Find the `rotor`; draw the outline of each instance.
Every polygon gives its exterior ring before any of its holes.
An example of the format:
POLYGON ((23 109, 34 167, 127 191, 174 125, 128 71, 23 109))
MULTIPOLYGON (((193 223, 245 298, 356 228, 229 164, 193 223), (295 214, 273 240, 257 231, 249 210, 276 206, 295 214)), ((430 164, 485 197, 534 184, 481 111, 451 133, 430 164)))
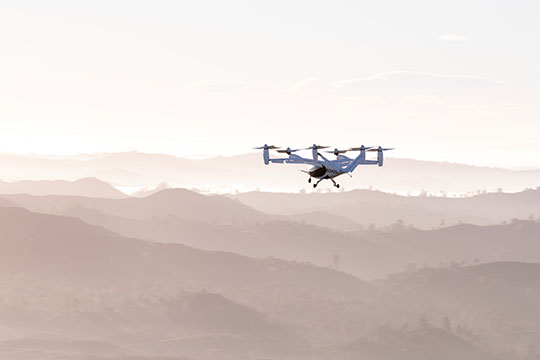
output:
POLYGON ((301 150, 316 150, 328 148, 330 146, 325 146, 313 144, 311 147, 305 148, 301 150))
POLYGON ((368 151, 373 147, 369 146, 367 147, 363 145, 360 146, 362 147, 355 147, 347 149, 350 151, 368 151))
POLYGON ((380 152, 387 151, 395 149, 396 148, 382 148, 380 145, 378 148, 370 149, 366 151, 373 152, 380 152))
POLYGON ((273 145, 269 145, 265 144, 264 146, 259 147, 255 147, 252 149, 258 149, 258 150, 262 149, 267 150, 279 149, 281 148, 273 145))
POLYGON ((332 153, 337 156, 337 155, 342 154, 347 152, 352 149, 349 149, 341 150, 336 148, 333 150, 329 150, 323 151, 327 153, 332 153))
POLYGON ((286 147, 288 148, 286 149, 277 150, 278 153, 285 153, 289 155, 291 155, 291 153, 296 152, 300 150, 303 150, 301 149, 291 149, 290 147, 286 147))

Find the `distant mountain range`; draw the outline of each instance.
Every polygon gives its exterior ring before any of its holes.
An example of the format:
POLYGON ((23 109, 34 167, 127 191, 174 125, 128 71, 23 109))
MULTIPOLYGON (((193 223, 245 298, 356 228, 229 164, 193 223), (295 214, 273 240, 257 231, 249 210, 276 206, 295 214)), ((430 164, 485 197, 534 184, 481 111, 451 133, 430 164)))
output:
POLYGON ((387 333, 383 332, 370 339, 363 339, 344 345, 325 348, 318 355, 320 359, 370 359, 385 360, 394 359, 407 360, 430 359, 436 354, 436 359, 447 360, 461 359, 466 360, 493 360, 498 359, 461 338, 449 332, 439 328, 426 326, 425 328, 410 330, 405 329, 397 330, 387 330, 387 333))
POLYGON ((212 223, 251 223, 257 221, 267 221, 271 216, 249 207, 236 200, 217 195, 204 195, 184 189, 167 189, 143 198, 135 198, 113 199, 55 195, 35 196, 22 194, 12 195, 0 195, 0 199, 34 211, 63 214, 67 211, 82 209, 96 209, 110 215, 138 220, 143 220, 155 218, 164 218, 172 216, 184 219, 192 219, 212 223))
POLYGON ((277 291, 279 287, 291 287, 329 296, 336 292, 351 299, 374 297, 372 286, 350 275, 329 269, 274 259, 257 260, 231 253, 200 250, 180 244, 166 244, 127 238, 100 227, 91 225, 75 218, 36 213, 20 208, 0 208, 0 231, 3 235, 0 253, 0 268, 4 277, 21 276, 25 281, 85 288, 106 288, 113 287, 129 291, 134 280, 141 289, 148 286, 161 287, 173 285, 183 289, 197 291, 206 290, 240 295, 244 290, 248 291, 250 287, 261 288, 268 286, 277 291), (280 278, 279 283, 274 280, 280 278))
MULTIPOLYGON (((169 329, 178 344, 193 345, 197 343, 185 343, 178 331, 202 332, 205 336, 216 335, 227 341, 239 342, 241 353, 247 345, 269 353, 278 354, 290 348, 305 348, 303 337, 310 338, 326 326, 336 326, 352 316, 358 317, 359 324, 367 319, 376 320, 370 304, 378 295, 373 286, 350 275, 324 268, 274 259, 257 260, 229 253, 204 251, 177 244, 160 244, 127 238, 73 218, 33 213, 19 208, 0 208, 0 270, 3 289, 34 288, 40 295, 30 295, 29 299, 47 299, 47 305, 34 305, 34 300, 29 301, 27 307, 37 306, 42 312, 53 305, 54 298, 70 296, 62 293, 69 292, 95 295, 73 300, 65 311, 49 319, 46 324, 39 322, 31 327, 37 330, 41 327, 58 332, 65 331, 81 322, 107 334, 117 328, 117 335, 129 332, 129 323, 135 323, 140 316, 149 329, 169 329), (132 305, 123 303, 104 318, 107 300, 102 305, 100 312, 79 310, 93 305, 97 293, 100 297, 131 298, 132 305), (311 323, 309 332, 299 336, 295 328, 306 321, 311 323), (358 302, 356 309, 346 311, 336 304, 342 302, 358 302), (169 298, 171 292, 181 291, 183 296, 169 298), (152 298, 155 293, 167 293, 167 297, 152 298), (210 295, 206 292, 223 294, 225 297, 210 295), (146 294, 141 300, 136 294, 146 294), (303 308, 302 312, 295 311, 297 307, 303 308), (287 327, 280 328, 284 322, 288 323, 287 327)), ((207 344, 217 346, 214 339, 207 344)))
POLYGON ((343 192, 319 194, 303 194, 256 192, 241 193, 229 196, 251 207, 269 214, 294 215, 311 213, 317 211, 332 214, 327 220, 337 216, 351 220, 365 227, 371 224, 376 226, 389 225, 401 220, 404 224, 410 224, 416 227, 429 228, 462 223, 469 223, 482 225, 495 224, 513 219, 540 219, 540 188, 511 194, 503 193, 491 193, 462 198, 452 198, 421 196, 400 196, 377 191, 357 190, 343 192))
MULTIPOLYGON (((310 192, 314 189, 308 184, 306 175, 298 171, 306 166, 284 165, 276 164, 266 167, 263 163, 261 154, 255 153, 233 156, 218 157, 198 160, 181 158, 163 154, 148 154, 135 152, 83 155, 61 158, 45 158, 16 155, 0 155, 0 178, 6 181, 53 179, 74 180, 87 177, 96 177, 123 189, 134 191, 141 188, 151 189, 164 182, 173 187, 195 188, 205 191, 223 191, 227 192, 256 190, 297 192, 303 190, 310 192)), ((370 188, 390 192, 417 193, 423 190, 433 193, 463 193, 487 190, 495 192, 499 187, 506 191, 520 191, 526 188, 535 188, 540 185, 540 170, 524 171, 515 171, 496 168, 470 166, 448 162, 435 162, 393 158, 389 157, 382 168, 366 166, 358 168, 352 178, 340 176, 339 181, 345 189, 370 188)), ((320 185, 319 190, 333 191, 333 187, 320 185)))
POLYGON ((58 195, 77 196, 97 198, 101 198, 120 199, 130 197, 107 183, 96 178, 85 178, 74 181, 58 180, 23 180, 11 182, 4 182, 0 181, 0 194, 26 194, 38 196, 47 195, 58 195))
POLYGON ((100 180, 89 179, 80 181, 28 181, 0 185, 9 193, 0 196, 0 295, 0 315, 4 329, 14 329, 25 337, 16 341, 0 341, 0 357, 13 358, 30 351, 53 360, 61 348, 63 356, 85 359, 113 358, 118 360, 151 354, 157 358, 173 354, 176 359, 196 357, 213 349, 228 359, 240 358, 248 348, 260 357, 306 360, 372 358, 384 360, 453 358, 492 360, 539 353, 536 319, 531 320, 538 302, 538 268, 540 249, 540 189, 508 193, 481 194, 465 198, 396 195, 370 190, 307 194, 249 192, 229 195, 205 195, 185 189, 150 190, 147 197, 128 197, 100 180), (79 335, 78 341, 68 340, 71 332, 79 335), (160 334, 150 340, 144 333, 160 334), (52 332, 58 334, 53 338, 43 336, 52 332))
POLYGON ((537 238, 540 233, 540 222, 520 220, 509 221, 504 225, 476 225, 462 224, 450 225, 452 218, 446 220, 445 226, 429 230, 420 230, 406 225, 411 222, 416 226, 439 225, 441 214, 452 214, 455 223, 458 217, 467 221, 487 224, 500 223, 501 218, 516 216, 527 219, 527 212, 539 213, 538 189, 514 194, 489 194, 460 199, 447 199, 424 197, 404 197, 370 191, 357 191, 333 194, 291 194, 253 193, 239 194, 232 199, 218 195, 203 195, 184 189, 170 189, 161 191, 144 198, 114 199, 99 199, 82 197, 56 196, 2 195, 0 201, 34 211, 78 218, 88 223, 98 225, 126 236, 166 243, 178 243, 206 250, 226 251, 258 258, 273 257, 294 261, 303 261, 326 267, 332 267, 366 279, 376 278, 402 271, 408 267, 439 266, 453 262, 470 264, 497 261, 540 261, 537 238), (271 215, 253 209, 242 202, 267 210, 272 210, 281 215, 271 215), (361 221, 380 221, 384 228, 371 228, 361 221), (310 207, 317 212, 286 215, 310 207), (391 216, 405 216, 403 223, 391 216))
MULTIPOLYGON (((245 351, 258 357, 307 360, 371 358, 383 360, 429 360, 435 356, 442 359, 498 359, 501 353, 514 360, 526 351, 533 356, 538 350, 536 307, 539 301, 539 265, 516 262, 499 262, 474 266, 447 264, 441 268, 417 267, 371 284, 339 271, 303 263, 268 258, 259 260, 226 252, 201 250, 183 245, 156 243, 123 236, 75 218, 35 213, 18 207, 0 207, 0 254, 2 331, 13 328, 21 338, 0 341, 0 355, 15 359, 22 354, 39 354, 40 358, 58 359, 68 356, 81 359, 172 358, 212 356, 214 350, 224 359, 253 359, 245 351)), ((432 257, 465 244, 472 252, 476 248, 493 248, 513 241, 514 253, 539 253, 526 245, 536 246, 539 223, 516 222, 506 226, 473 228, 466 226, 415 233, 407 229, 393 240, 378 236, 368 241, 374 244, 383 243, 386 250, 408 256, 403 250, 409 242, 416 253, 432 257)), ((333 231, 302 224, 279 221, 241 226, 260 226, 268 241, 296 242, 305 230, 322 231, 322 236, 311 243, 315 247, 333 231), (284 227, 277 233, 268 232, 276 223, 284 227)), ((365 241, 350 235, 348 239, 330 238, 342 245, 349 241, 349 252, 365 260, 371 256, 373 263, 391 261, 371 252, 365 241)), ((306 236, 304 249, 311 252, 306 236)))
MULTIPOLYGON (((252 222, 256 220, 265 221, 269 218, 292 220, 339 230, 373 226, 386 226, 399 222, 421 228, 431 228, 463 223, 483 225, 495 224, 514 219, 540 219, 540 188, 516 193, 489 193, 460 198, 432 196, 405 196, 369 190, 356 190, 341 192, 298 194, 291 193, 249 192, 226 195, 237 202, 233 210, 234 216, 228 216, 228 203, 235 204, 222 196, 204 196, 188 190, 168 189, 162 183, 159 190, 140 191, 139 195, 148 194, 139 202, 101 180, 92 177, 73 181, 55 180, 0 182, 0 195, 17 195, 53 196, 57 195, 83 197, 88 199, 77 199, 76 203, 84 203, 85 207, 107 207, 106 213, 123 217, 144 218, 150 213, 154 216, 165 213, 179 217, 199 220, 203 214, 207 220, 220 222, 229 221, 252 222), (125 200, 120 202, 111 202, 112 198, 125 200), (131 204, 140 204, 132 208, 131 204), (184 195, 178 196, 183 191, 184 195)), ((48 198, 39 201, 65 209, 61 199, 48 198)), ((4 201, 10 200, 4 196, 4 201)), ((33 199, 33 205, 38 204, 33 199)))
MULTIPOLYGON (((533 358, 540 353, 540 334, 538 330, 538 304, 540 300, 540 263, 496 262, 474 266, 453 266, 437 269, 421 269, 393 276, 381 284, 385 291, 401 299, 405 307, 413 307, 431 321, 438 323, 455 333, 461 333, 472 339, 480 337, 482 333, 490 333, 492 348, 501 350, 504 346, 497 343, 503 341, 520 342, 524 347, 524 352, 533 358)), ((506 357, 516 356, 510 350, 506 357)))

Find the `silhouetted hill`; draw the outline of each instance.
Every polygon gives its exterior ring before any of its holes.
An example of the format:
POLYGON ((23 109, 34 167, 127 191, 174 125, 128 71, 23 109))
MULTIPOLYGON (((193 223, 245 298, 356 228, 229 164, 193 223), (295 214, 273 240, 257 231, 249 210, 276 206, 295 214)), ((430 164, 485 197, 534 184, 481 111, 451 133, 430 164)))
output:
POLYGON ((272 218, 237 201, 223 196, 215 195, 206 196, 184 189, 167 189, 143 198, 111 199, 103 199, 63 196, 48 196, 36 197, 21 195, 0 195, 4 199, 33 211, 45 212, 62 213, 74 207, 92 209, 98 209, 103 212, 111 215, 140 220, 149 219, 156 217, 164 218, 170 216, 174 216, 186 219, 195 219, 200 221, 221 223, 236 222, 240 223, 260 221, 272 218))
POLYGON ((9 201, 5 199, 1 199, 0 197, 0 207, 16 207, 16 205, 9 201))
POLYGON ((384 288, 391 294, 399 299, 405 307, 413 308, 427 317, 440 323, 441 319, 449 331, 473 339, 482 339, 482 343, 489 344, 499 351, 506 349, 507 357, 516 357, 520 353, 535 358, 540 351, 540 337, 538 331, 540 324, 540 311, 537 306, 540 301, 540 263, 497 262, 475 266, 463 267, 458 266, 436 269, 423 269, 393 276, 385 281, 384 288), (510 346, 502 344, 514 344, 510 346))
POLYGON ((102 198, 120 199, 129 197, 112 186, 96 178, 85 178, 76 181, 54 180, 46 180, 34 181, 24 180, 13 182, 0 182, 0 194, 27 194, 39 196, 44 195, 63 195, 102 198))
MULTIPOLYGON (((261 189, 272 191, 291 191, 296 192, 302 189, 313 191, 312 187, 307 183, 305 174, 295 171, 306 167, 275 164, 266 167, 263 163, 261 154, 257 152, 242 155, 217 157, 205 159, 186 159, 164 154, 148 154, 137 152, 94 154, 60 158, 42 158, 13 155, 1 155, 0 160, 3 166, 0 170, 0 177, 8 180, 57 178, 70 179, 86 177, 97 177, 110 183, 147 188, 155 187, 159 183, 166 182, 174 187, 209 189, 218 189, 231 192, 237 189, 243 191, 261 189)), ((446 191, 462 193, 484 189, 491 190, 502 188, 508 191, 518 191, 528 188, 536 188, 540 182, 540 171, 516 171, 494 168, 470 166, 461 164, 403 159, 388 157, 383 168, 368 166, 357 168, 354 178, 340 177, 339 182, 347 189, 364 188, 373 187, 380 190, 405 192, 426 190, 432 192, 446 191)))
MULTIPOLYGON (((377 288, 344 273, 300 263, 273 259, 258 260, 225 252, 199 250, 184 245, 155 243, 122 236, 100 227, 93 226, 74 218, 33 213, 20 208, 0 208, 0 270, 4 297, 0 310, 3 325, 28 335, 28 348, 40 349, 43 356, 53 353, 55 344, 33 344, 48 328, 65 333, 75 332, 86 339, 100 337, 104 348, 113 343, 120 357, 125 349, 142 348, 155 355, 195 356, 211 349, 223 350, 225 359, 233 359, 248 348, 268 357, 310 359, 370 357, 384 359, 418 359, 454 349, 459 358, 490 358, 481 349, 516 349, 540 342, 536 335, 539 269, 537 265, 504 263, 467 267, 451 264, 444 268, 413 269, 380 282, 377 288), (429 324, 440 324, 445 330, 423 325, 417 329, 401 328, 405 322, 414 322, 423 315, 429 324), (302 338, 322 350, 299 351, 307 346, 302 338), (150 339, 143 334, 159 334, 150 339), (147 339, 141 344, 139 335, 147 339)), ((213 225, 175 217, 140 220, 121 218, 88 207, 78 216, 100 218, 127 228, 148 222, 162 229, 165 223, 183 230, 174 232, 181 242, 198 228, 206 231, 200 238, 223 235, 214 245, 243 233, 240 243, 242 247, 251 240, 253 249, 309 256, 317 263, 338 254, 337 267, 383 271, 409 259, 412 254, 430 259, 443 253, 453 256, 461 254, 463 243, 472 251, 483 248, 514 247, 509 256, 526 252, 534 256, 539 223, 518 221, 504 226, 480 227, 465 225, 431 231, 400 229, 384 232, 362 232, 366 239, 321 227, 282 221, 244 225, 213 225)), ((90 344, 82 343, 74 347, 73 353, 101 355, 83 349, 90 344)), ((37 199, 43 198, 18 195, 12 198, 37 199)))
MULTIPOLYGON (((85 359, 92 360, 108 358, 117 360, 126 359, 133 359, 133 352, 118 345, 97 340, 50 339, 35 339, 24 338, 20 339, 12 339, 0 341, 0 354, 4 359, 15 360, 40 360, 44 359, 51 360, 66 358, 82 360, 85 359)), ((138 359, 145 359, 143 356, 138 359)))
POLYGON ((540 290, 540 263, 508 262, 499 262, 495 263, 489 263, 463 268, 462 270, 472 276, 479 276, 495 280, 504 287, 508 287, 509 286, 517 288, 526 289, 528 288, 540 290))
MULTIPOLYGON (((0 312, 3 317, 3 328, 13 327, 27 336, 16 340, 0 341, 0 356, 11 359, 19 353, 33 353, 41 355, 38 359, 92 358, 96 357, 144 359, 144 354, 152 353, 157 356, 181 355, 198 357, 206 353, 219 351, 225 359, 235 358, 250 351, 257 351, 264 354, 277 356, 302 350, 308 346, 303 339, 285 326, 268 322, 263 315, 247 307, 233 302, 220 295, 203 292, 154 295, 150 293, 116 299, 114 306, 83 298, 74 293, 61 295, 72 299, 71 305, 56 304, 56 308, 48 310, 42 304, 38 315, 35 309, 27 305, 24 314, 14 321, 0 312), (93 310, 81 309, 93 305, 93 310)), ((47 299, 48 306, 55 301, 53 292, 43 291, 41 297, 47 299)))
POLYGON ((357 229, 360 227, 359 223, 354 221, 349 218, 322 211, 314 211, 310 212, 291 215, 284 217, 285 220, 289 220, 296 221, 307 224, 317 226, 343 231, 346 230, 357 229))
POLYGON ((184 242, 188 245, 206 249, 230 251, 248 256, 263 257, 270 256, 289 260, 310 262, 319 266, 331 266, 364 279, 371 279, 402 271, 408 267, 439 266, 453 262, 472 264, 476 262, 509 261, 540 261, 540 222, 519 221, 504 225, 486 226, 460 225, 434 230, 420 230, 397 227, 383 231, 341 232, 322 227, 285 221, 273 221, 256 225, 234 226, 209 225, 204 223, 174 218, 163 220, 155 219, 142 222, 119 218, 112 218, 103 214, 81 210, 75 210, 65 214, 78 217, 86 221, 104 226, 129 236, 138 235, 146 239, 164 242, 184 242))
POLYGON ((316 211, 323 211, 336 215, 346 217, 364 226, 371 224, 379 226, 392 224, 399 220, 417 227, 428 228, 440 225, 442 221, 447 225, 463 222, 481 225, 495 224, 515 218, 521 219, 536 218, 540 217, 540 188, 511 194, 501 193, 492 193, 463 198, 453 198, 418 196, 406 197, 376 191, 362 190, 357 190, 346 192, 318 194, 300 194, 255 192, 243 193, 230 196, 251 207, 270 214, 283 214, 288 215, 316 211))
POLYGON ((537 306, 540 301, 540 263, 506 262, 497 262, 473 266, 460 266, 456 265, 445 268, 429 268, 395 275, 388 278, 385 283, 385 287, 403 300, 426 308, 440 307, 445 309, 448 315, 455 319, 467 312, 476 312, 483 311, 483 316, 499 317, 513 321, 519 319, 522 324, 534 319, 537 326, 540 318, 540 311, 537 306))
MULTIPOLYGON (((277 354, 294 351, 306 346, 302 338, 285 326, 268 322, 263 315, 247 307, 233 302, 218 294, 203 292, 192 293, 188 292, 164 295, 154 297, 149 294, 137 297, 133 296, 124 299, 112 308, 100 308, 90 311, 82 311, 75 309, 65 309, 46 319, 34 319, 32 325, 42 333, 48 330, 68 334, 73 333, 90 338, 99 338, 111 343, 120 344, 124 355, 139 353, 142 346, 151 348, 156 355, 177 354, 195 356, 205 353, 209 347, 224 354, 236 353, 240 354, 251 348, 269 354, 277 354), (133 337, 134 328, 144 332, 152 332, 161 337, 158 341, 150 338, 143 344, 133 337), (81 322, 86 326, 81 329, 81 322)), ((81 348, 74 345, 73 353, 103 355, 111 355, 115 352, 108 353, 99 351, 100 347, 81 348)), ((52 352, 51 345, 46 344, 36 344, 42 351, 46 349, 52 352)), ((65 351, 66 347, 59 343, 65 351)))
POLYGON ((413 314, 423 314, 411 317, 405 313, 399 320, 403 325, 394 327, 396 334, 408 332, 411 327, 428 328, 437 327, 483 349, 489 349, 500 358, 526 358, 535 359, 540 352, 540 338, 538 330, 540 326, 540 311, 537 305, 540 300, 540 263, 506 262, 496 262, 472 266, 465 266, 457 264, 450 264, 445 267, 435 268, 410 269, 406 272, 390 276, 380 283, 380 289, 389 295, 390 301, 396 301, 413 314))
MULTIPOLYGON (((227 224, 208 223, 209 219, 203 216, 198 220, 181 218, 173 213, 169 213, 166 207, 154 208, 146 204, 140 208, 149 212, 145 219, 137 219, 113 215, 109 213, 122 214, 121 210, 116 207, 112 212, 110 203, 96 202, 88 203, 88 199, 53 197, 39 197, 17 196, 10 199, 35 211, 50 212, 79 218, 88 223, 102 226, 129 237, 135 237, 165 243, 180 243, 202 249, 234 252, 240 254, 255 257, 274 257, 288 260, 307 262, 324 267, 335 266, 352 274, 372 275, 372 260, 367 262, 354 260, 357 252, 372 255, 378 252, 378 246, 355 235, 341 232, 324 227, 297 222, 275 220, 271 217, 265 218, 265 222, 247 223, 236 222, 227 224), (76 201, 83 200, 82 205, 76 201)), ((133 217, 133 209, 126 209, 127 215, 133 217)), ((224 209, 227 215, 232 216, 232 211, 224 209)), ((189 216, 197 215, 195 210, 189 216)), ((146 199, 128 199, 142 201, 146 199)), ((207 197, 195 194, 204 199, 207 197)), ((382 264, 374 267, 387 266, 382 264)), ((396 271, 402 270, 400 266, 396 271)))
POLYGON ((464 340, 446 331, 436 328, 423 328, 410 331, 389 330, 385 333, 381 332, 375 339, 360 340, 346 345, 328 348, 320 352, 320 359, 328 359, 335 358, 347 360, 362 359, 385 360, 426 360, 437 359, 452 360, 456 359, 465 360, 492 360, 496 359, 464 340))
POLYGON ((33 213, 19 208, 0 208, 1 256, 0 266, 4 275, 19 274, 41 281, 83 286, 130 286, 131 281, 149 285, 156 283, 181 285, 187 289, 229 290, 255 282, 260 285, 277 277, 283 272, 289 273, 278 283, 309 287, 317 291, 337 291, 343 296, 361 296, 369 293, 371 286, 351 276, 326 269, 276 260, 256 260, 229 253, 204 251, 177 244, 161 244, 126 238, 100 227, 89 225, 75 218, 64 217, 33 213))
POLYGON ((469 225, 460 225, 428 231, 413 230, 382 234, 378 240, 391 246, 395 252, 395 262, 404 265, 403 261, 408 260, 410 264, 418 266, 425 264, 436 266, 442 263, 459 262, 466 262, 470 264, 476 262, 511 261, 528 261, 539 262, 540 258, 537 254, 540 249, 540 223, 529 221, 516 221, 506 225, 481 226, 469 225))
MULTIPOLYGON (((538 238, 540 234, 540 223, 516 221, 506 225, 478 226, 464 224, 433 230, 416 230, 397 224, 385 230, 366 230, 344 231, 337 230, 339 223, 346 224, 337 216, 338 223, 324 225, 337 227, 332 229, 310 224, 305 221, 287 221, 287 217, 279 216, 274 217, 255 211, 240 203, 221 196, 206 196, 180 189, 163 191, 142 199, 109 200, 55 196, 35 197, 24 195, 2 196, 15 204, 36 211, 77 217, 89 223, 102 226, 126 236, 168 243, 181 243, 203 249, 227 251, 254 257, 274 257, 295 261, 310 262, 319 266, 332 266, 364 279, 382 277, 388 274, 403 271, 406 267, 439 266, 443 263, 458 262, 527 261, 540 261, 538 238)), ((391 200, 393 195, 374 193, 368 193, 374 197, 383 196, 391 200)), ((326 215, 318 213, 325 220, 326 215)))
MULTIPOLYGON (((378 296, 374 287, 352 276, 325 268, 273 259, 257 260, 229 253, 198 250, 183 245, 153 243, 124 237, 99 227, 89 225, 75 218, 64 217, 33 213, 20 208, 0 208, 0 270, 3 286, 30 290, 28 306, 35 303, 38 309, 51 306, 51 292, 58 291, 62 300, 62 291, 77 292, 84 295, 67 303, 73 311, 54 318, 65 326, 79 321, 70 319, 73 315, 83 323, 93 322, 94 316, 89 309, 80 315, 81 308, 94 307, 96 296, 105 305, 108 297, 155 293, 168 293, 172 290, 207 291, 220 293, 235 302, 264 313, 273 321, 287 322, 291 326, 304 328, 304 336, 313 341, 324 338, 329 341, 343 337, 347 338, 361 330, 366 331, 365 324, 391 316, 394 310, 379 310, 371 304, 378 296)), ((220 304, 220 297, 203 296, 180 302, 179 309, 194 307, 208 303, 209 310, 204 314, 215 321, 207 326, 220 328, 218 321, 221 315, 211 313, 222 307, 224 322, 238 312, 245 313, 242 307, 232 304, 220 304)), ((240 316, 234 326, 253 326, 258 322, 247 313, 240 316)), ((193 319, 184 319, 181 323, 204 322, 202 315, 193 310, 193 319)), ((163 309, 157 304, 158 315, 168 318, 177 310, 163 309)), ((216 338, 208 337, 205 343, 215 345, 216 338)), ((237 342, 241 348, 250 341, 237 342)), ((178 339, 177 344, 185 344, 187 340, 178 339)), ((226 344, 227 338, 219 335, 226 344)), ((115 312, 113 318, 120 315, 115 312)))

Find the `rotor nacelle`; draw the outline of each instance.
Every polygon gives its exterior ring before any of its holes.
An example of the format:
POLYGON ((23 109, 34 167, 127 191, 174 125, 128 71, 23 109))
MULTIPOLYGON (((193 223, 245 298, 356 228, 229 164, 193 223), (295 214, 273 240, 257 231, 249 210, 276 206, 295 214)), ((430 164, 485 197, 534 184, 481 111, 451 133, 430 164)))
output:
POLYGON ((328 148, 328 146, 324 146, 313 144, 311 147, 303 149, 306 150, 312 150, 312 156, 314 160, 318 160, 318 151, 319 149, 323 149, 328 148))
POLYGON ((335 154, 333 155, 337 156, 344 153, 348 152, 350 149, 341 150, 337 148, 333 149, 335 150, 329 150, 324 152, 335 154))
POLYGON ((377 154, 377 163, 379 167, 382 167, 384 158, 383 153, 385 151, 392 150, 395 148, 382 148, 380 145, 379 147, 375 149, 370 149, 366 151, 375 152, 376 150, 377 154))
POLYGON ((288 149, 277 150, 278 153, 287 153, 285 154, 290 155, 294 152, 296 152, 302 149, 292 149, 289 147, 286 148, 288 149))
POLYGON ((265 165, 268 165, 270 161, 269 150, 272 149, 278 149, 280 148, 273 145, 270 145, 264 144, 264 146, 258 147, 253 148, 256 149, 263 149, 263 160, 265 165))

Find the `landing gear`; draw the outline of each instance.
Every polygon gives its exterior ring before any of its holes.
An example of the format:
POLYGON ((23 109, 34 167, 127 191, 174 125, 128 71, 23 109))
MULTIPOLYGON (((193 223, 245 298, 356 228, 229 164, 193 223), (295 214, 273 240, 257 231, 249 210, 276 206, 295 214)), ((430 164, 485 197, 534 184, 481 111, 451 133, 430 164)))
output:
MULTIPOLYGON (((324 180, 327 179, 331 180, 334 186, 339 189, 340 187, 340 185, 336 183, 333 179, 329 178, 322 178, 317 181, 317 182, 313 184, 313 188, 316 188, 319 183, 324 180)), ((311 183, 312 178, 309 178, 308 181, 308 183, 311 183)))
POLYGON ((339 188, 340 186, 340 185, 336 183, 333 179, 330 179, 333 183, 336 188, 339 188))
POLYGON ((314 184, 313 185, 314 188, 316 188, 319 183, 323 180, 325 179, 322 178, 320 179, 314 184))
POLYGON ((311 183, 311 176, 308 180, 308 183, 311 183))

